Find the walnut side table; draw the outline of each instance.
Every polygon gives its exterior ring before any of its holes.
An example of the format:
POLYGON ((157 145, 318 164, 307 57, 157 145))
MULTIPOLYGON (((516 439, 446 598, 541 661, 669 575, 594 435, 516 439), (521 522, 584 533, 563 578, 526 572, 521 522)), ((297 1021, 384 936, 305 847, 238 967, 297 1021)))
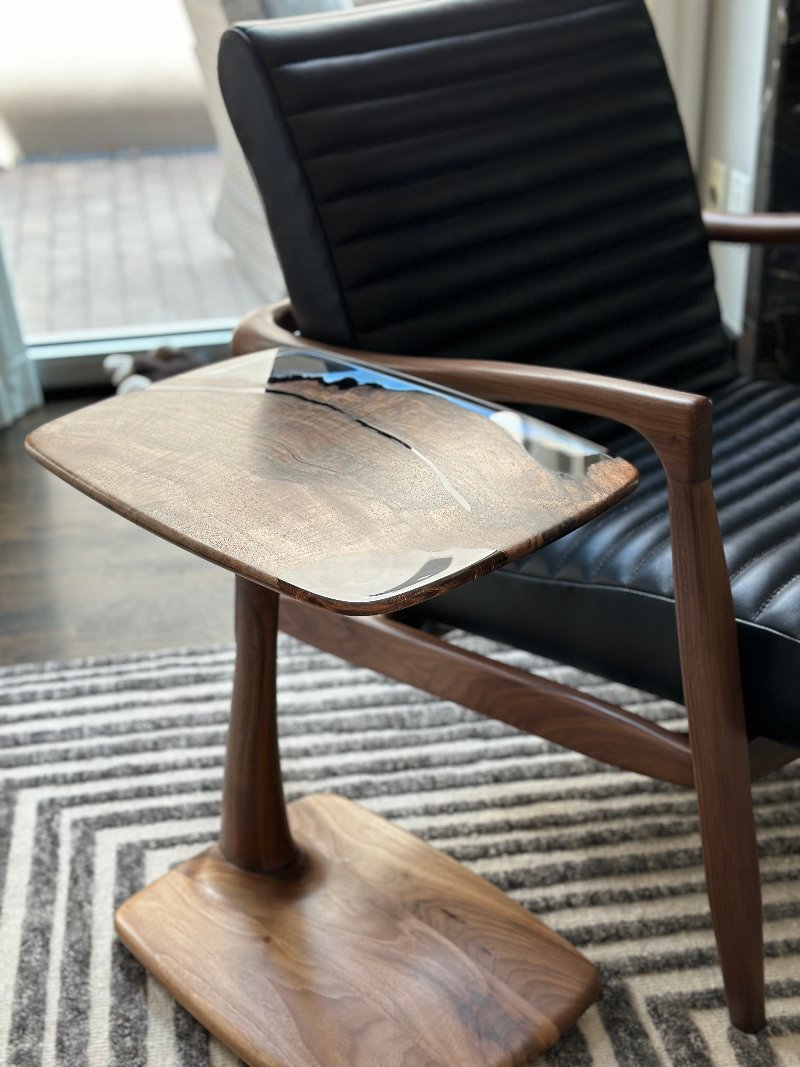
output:
POLYGON ((376 614, 405 608, 495 569, 574 528, 625 495, 636 484, 636 469, 578 438, 510 411, 358 363, 300 348, 256 353, 182 375, 139 393, 104 401, 36 429, 26 445, 37 460, 88 495, 149 530, 235 572, 237 653, 219 843, 132 896, 116 913, 116 930, 130 950, 200 1022, 253 1067, 512 1067, 546 1050, 569 1028, 600 991, 596 970, 575 949, 491 885, 419 840, 338 796, 310 796, 284 805, 275 714, 275 657, 279 593, 347 614, 376 614))

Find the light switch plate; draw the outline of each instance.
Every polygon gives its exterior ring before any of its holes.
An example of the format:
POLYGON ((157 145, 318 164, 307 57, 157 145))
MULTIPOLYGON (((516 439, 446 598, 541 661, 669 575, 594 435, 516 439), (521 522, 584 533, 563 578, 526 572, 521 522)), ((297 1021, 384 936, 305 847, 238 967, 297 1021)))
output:
POLYGON ((720 211, 725 210, 727 189, 728 171, 726 164, 716 158, 710 158, 708 164, 705 192, 705 206, 712 210, 720 211))
POLYGON ((749 175, 735 167, 730 169, 727 196, 727 210, 735 214, 745 214, 752 210, 752 181, 749 175))

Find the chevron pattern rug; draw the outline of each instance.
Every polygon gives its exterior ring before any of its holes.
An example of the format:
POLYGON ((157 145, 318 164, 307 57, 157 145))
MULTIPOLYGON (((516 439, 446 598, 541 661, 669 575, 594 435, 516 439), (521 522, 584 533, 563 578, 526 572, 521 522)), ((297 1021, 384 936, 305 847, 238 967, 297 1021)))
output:
MULTIPOLYGON (((800 1066, 800 764, 756 785, 765 903, 770 1026, 762 1035, 747 1038, 727 1027, 704 892, 693 794, 608 768, 281 637, 280 684, 282 744, 288 798, 326 789, 348 796, 421 836, 481 874, 578 945, 604 973, 604 996, 544 1061, 552 1067, 729 1067, 800 1066)), ((231 648, 215 648, 0 669, 0 1064, 10 1067, 227 1067, 238 1062, 170 999, 114 939, 112 912, 128 895, 213 841, 218 828, 222 762, 233 661, 231 648)), ((458 643, 583 687, 678 728, 682 709, 518 652, 463 637, 458 643)))

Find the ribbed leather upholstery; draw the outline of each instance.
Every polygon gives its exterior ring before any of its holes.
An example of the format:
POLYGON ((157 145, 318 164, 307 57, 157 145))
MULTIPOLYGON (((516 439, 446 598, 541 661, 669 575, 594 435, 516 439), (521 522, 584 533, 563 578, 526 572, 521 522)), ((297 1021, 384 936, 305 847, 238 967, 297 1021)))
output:
POLYGON ((333 19, 244 24, 224 37, 219 73, 227 106, 262 190, 299 329, 308 336, 377 351, 539 361, 667 384, 680 380, 702 390, 730 375, 698 204, 674 100, 643 0, 434 0, 425 4, 388 4, 333 19))
MULTIPOLYGON (((793 683, 800 665, 800 391, 791 385, 746 382, 735 375, 721 325, 694 185, 672 94, 642 0, 431 0, 427 3, 387 4, 334 18, 247 24, 224 36, 219 75, 229 111, 262 192, 299 327, 307 337, 373 350, 519 360, 591 370, 709 393, 716 401, 715 483, 734 589, 751 732, 800 745, 800 716, 793 683)), ((416 612, 552 655, 666 695, 680 697, 665 486, 655 456, 630 432, 613 441, 642 471, 642 486, 627 502, 584 529, 517 564, 429 603, 416 612)))
MULTIPOLYGON (((428 604, 417 612, 417 617, 449 622, 574 664, 680 701, 682 692, 674 611, 666 483, 656 456, 643 439, 630 431, 613 441, 613 450, 628 457, 640 470, 640 487, 623 504, 537 553, 428 604)), ((746 706, 751 733, 800 746, 800 502, 800 390, 794 384, 738 380, 715 392, 714 485, 737 617, 746 706)))

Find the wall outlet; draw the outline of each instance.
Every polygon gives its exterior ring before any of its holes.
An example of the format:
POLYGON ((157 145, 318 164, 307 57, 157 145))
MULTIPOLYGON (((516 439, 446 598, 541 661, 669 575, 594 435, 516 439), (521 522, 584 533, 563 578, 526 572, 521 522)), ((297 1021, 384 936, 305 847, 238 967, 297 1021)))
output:
POLYGON ((710 209, 720 211, 725 209, 727 191, 728 171, 726 164, 716 158, 711 158, 708 163, 707 176, 705 187, 705 206, 710 209))
POLYGON ((752 210, 752 181, 749 175, 742 171, 731 167, 729 178, 727 196, 727 210, 735 214, 746 214, 752 210))

